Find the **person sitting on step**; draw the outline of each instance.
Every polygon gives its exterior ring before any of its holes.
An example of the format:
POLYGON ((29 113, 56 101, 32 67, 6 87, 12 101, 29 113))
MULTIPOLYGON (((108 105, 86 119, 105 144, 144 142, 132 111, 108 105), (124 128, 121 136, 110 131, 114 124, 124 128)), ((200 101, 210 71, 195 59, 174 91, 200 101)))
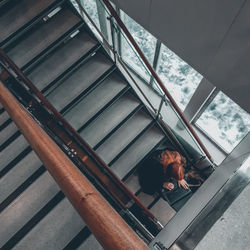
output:
POLYGON ((155 194, 153 193, 160 190, 163 188, 170 190, 174 189, 174 185, 170 180, 176 180, 179 186, 185 188, 183 189, 188 189, 188 185, 184 177, 184 167, 186 164, 186 159, 180 155, 177 151, 167 150, 158 150, 153 153, 145 160, 143 162, 141 166, 138 170, 138 174, 140 186, 142 187, 142 191, 148 194, 155 194))
POLYGON ((174 187, 173 183, 171 183, 171 180, 176 180, 178 183, 179 187, 183 187, 184 189, 188 189, 188 185, 185 179, 184 178, 184 167, 186 164, 186 159, 180 155, 177 151, 174 151, 164 150, 158 157, 159 162, 161 163, 164 177, 164 180, 163 187, 169 190, 173 189, 174 187))

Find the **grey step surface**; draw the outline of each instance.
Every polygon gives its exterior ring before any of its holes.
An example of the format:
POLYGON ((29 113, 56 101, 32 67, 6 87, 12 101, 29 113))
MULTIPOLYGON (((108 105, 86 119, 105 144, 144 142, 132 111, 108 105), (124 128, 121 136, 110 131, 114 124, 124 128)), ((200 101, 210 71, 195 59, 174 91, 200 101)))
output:
POLYGON ((138 181, 138 176, 134 174, 130 175, 124 182, 124 183, 127 187, 128 188, 129 188, 132 193, 136 193, 140 188, 139 179, 138 181))
POLYGON ((164 134, 159 129, 154 126, 143 134, 133 145, 131 145, 129 149, 125 152, 123 154, 111 167, 114 173, 121 179, 125 177, 125 175, 129 173, 129 171, 133 169, 150 151, 151 150, 164 138, 164 134))
POLYGON ((7 112, 5 110, 4 112, 0 114, 0 127, 2 125, 10 118, 7 112))
POLYGON ((145 207, 148 207, 155 199, 156 198, 152 195, 147 194, 143 192, 140 192, 137 196, 137 197, 145 207))
POLYGON ((0 216, 0 225, 1 223, 0 232, 1 238, 0 244, 0 248, 19 230, 50 200, 59 192, 59 188, 48 172, 46 172, 42 175, 7 207, 3 211, 0 216))
POLYGON ((13 192, 23 183, 38 169, 42 166, 42 164, 38 157, 36 155, 34 151, 32 151, 16 164, 16 166, 9 171, 0 179, 0 191, 1 189, 0 196, 0 203, 2 202, 13 192))
POLYGON ((50 45, 63 35, 63 34, 69 30, 80 21, 79 17, 78 17, 69 10, 63 9, 58 13, 46 22, 44 23, 37 29, 30 34, 29 34, 13 48, 7 52, 8 56, 16 63, 19 68, 21 68, 31 60, 38 55, 50 45))
POLYGON ((68 78, 60 85, 50 93, 47 97, 49 101, 53 104, 55 108, 59 111, 68 104, 82 92, 86 89, 95 81, 105 72, 112 66, 112 63, 101 54, 97 53, 88 61, 79 68, 68 78))
POLYGON ((142 110, 138 112, 132 117, 127 121, 110 137, 96 150, 97 154, 102 157, 103 160, 108 164, 135 138, 147 125, 149 125, 152 120, 152 118, 143 111, 142 110))
MULTIPOLYGON (((0 17, 0 28, 1 32, 0 37, 0 42, 1 42, 11 35, 36 16, 51 5, 56 0, 47 0, 39 1, 27 0, 23 0, 21 1, 17 1, 14 7, 4 13, 1 13, 0 17)), ((1 12, 1 8, 0 11, 1 12)))
POLYGON ((50 55, 41 63, 28 74, 28 77, 35 86, 40 90, 44 89, 47 86, 59 76, 73 64, 88 52, 92 48, 97 44, 86 32, 82 31, 69 41, 50 55))
POLYGON ((176 212, 164 199, 160 198, 154 205, 150 210, 161 223, 164 227, 167 224, 176 213, 176 212))
POLYGON ((2 151, 0 153, 0 160, 1 164, 0 167, 0 171, 1 171, 13 160, 25 149, 29 146, 28 142, 26 140, 23 136, 24 135, 19 135, 18 138, 17 138, 2 151))
POLYGON ((118 101, 114 103, 106 110, 96 119, 81 132, 80 135, 93 147, 99 142, 109 133, 124 119, 137 107, 138 107, 140 103, 132 94, 128 93, 124 95, 118 100, 118 101))
POLYGON ((68 112, 64 116, 67 121, 77 130, 87 122, 91 118, 103 107, 109 102, 121 91, 125 88, 127 84, 114 72, 105 79, 105 80, 90 93, 78 103, 68 112))
POLYGON ((81 230, 85 225, 85 224, 74 208, 73 208, 67 198, 65 198, 58 204, 26 235, 13 249, 40 250, 60 250, 64 248, 81 230))
POLYGON ((78 250, 103 250, 103 248, 94 236, 95 235, 91 234, 77 249, 78 250))
POLYGON ((5 142, 13 135, 18 131, 18 129, 15 124, 16 123, 12 122, 2 130, 0 132, 0 146, 5 142))

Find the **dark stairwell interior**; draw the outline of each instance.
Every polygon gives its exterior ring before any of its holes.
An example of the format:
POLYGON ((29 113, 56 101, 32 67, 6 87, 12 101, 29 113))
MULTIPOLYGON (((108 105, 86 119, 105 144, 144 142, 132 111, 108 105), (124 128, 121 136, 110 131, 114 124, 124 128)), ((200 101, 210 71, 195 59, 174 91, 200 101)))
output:
MULTIPOLYGON (((110 168, 151 212, 158 221, 164 226, 183 205, 183 201, 179 201, 172 207, 157 193, 149 195, 142 192, 138 180, 137 170, 152 152, 159 148, 169 147, 181 151, 170 133, 163 128, 154 115, 143 103, 86 25, 68 1, 37 1, 24 0, 20 1, 0 1, 0 43, 3 50, 65 119, 95 151, 110 168)), ((11 120, 6 111, 1 107, 0 114, 0 166, 1 180, 0 207, 1 211, 0 222, 1 226, 0 233, 1 237, 0 248, 7 249, 101 249, 101 247, 44 167, 16 126, 11 120)), ((6 84, 20 100, 22 104, 28 106, 30 99, 25 96, 26 89, 15 87, 20 83, 11 75, 7 80, 1 77, 6 84)), ((181 142, 186 149, 192 162, 192 158, 196 160, 197 156, 188 146, 186 142, 181 142)), ((9 69, 3 63, 3 71, 9 69)), ((136 213, 131 204, 131 212, 136 213)))

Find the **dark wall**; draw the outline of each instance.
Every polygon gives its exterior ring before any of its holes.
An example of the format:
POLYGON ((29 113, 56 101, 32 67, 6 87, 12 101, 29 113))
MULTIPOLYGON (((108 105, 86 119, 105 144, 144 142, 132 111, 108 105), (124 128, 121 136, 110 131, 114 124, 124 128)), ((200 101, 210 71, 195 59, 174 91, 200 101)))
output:
POLYGON ((211 83, 219 88, 243 108, 250 113, 250 101, 248 96, 250 92, 250 0, 172 0, 112 0, 116 5, 123 10, 149 31, 182 58, 208 79, 211 83))

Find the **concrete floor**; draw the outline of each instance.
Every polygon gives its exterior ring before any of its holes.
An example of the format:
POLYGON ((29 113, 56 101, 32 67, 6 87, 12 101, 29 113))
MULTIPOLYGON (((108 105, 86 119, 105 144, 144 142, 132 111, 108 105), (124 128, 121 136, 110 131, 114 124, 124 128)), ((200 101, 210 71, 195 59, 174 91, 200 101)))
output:
POLYGON ((221 217, 213 226, 206 235, 197 246, 194 250, 250 250, 250 183, 235 200, 231 205, 221 217))

